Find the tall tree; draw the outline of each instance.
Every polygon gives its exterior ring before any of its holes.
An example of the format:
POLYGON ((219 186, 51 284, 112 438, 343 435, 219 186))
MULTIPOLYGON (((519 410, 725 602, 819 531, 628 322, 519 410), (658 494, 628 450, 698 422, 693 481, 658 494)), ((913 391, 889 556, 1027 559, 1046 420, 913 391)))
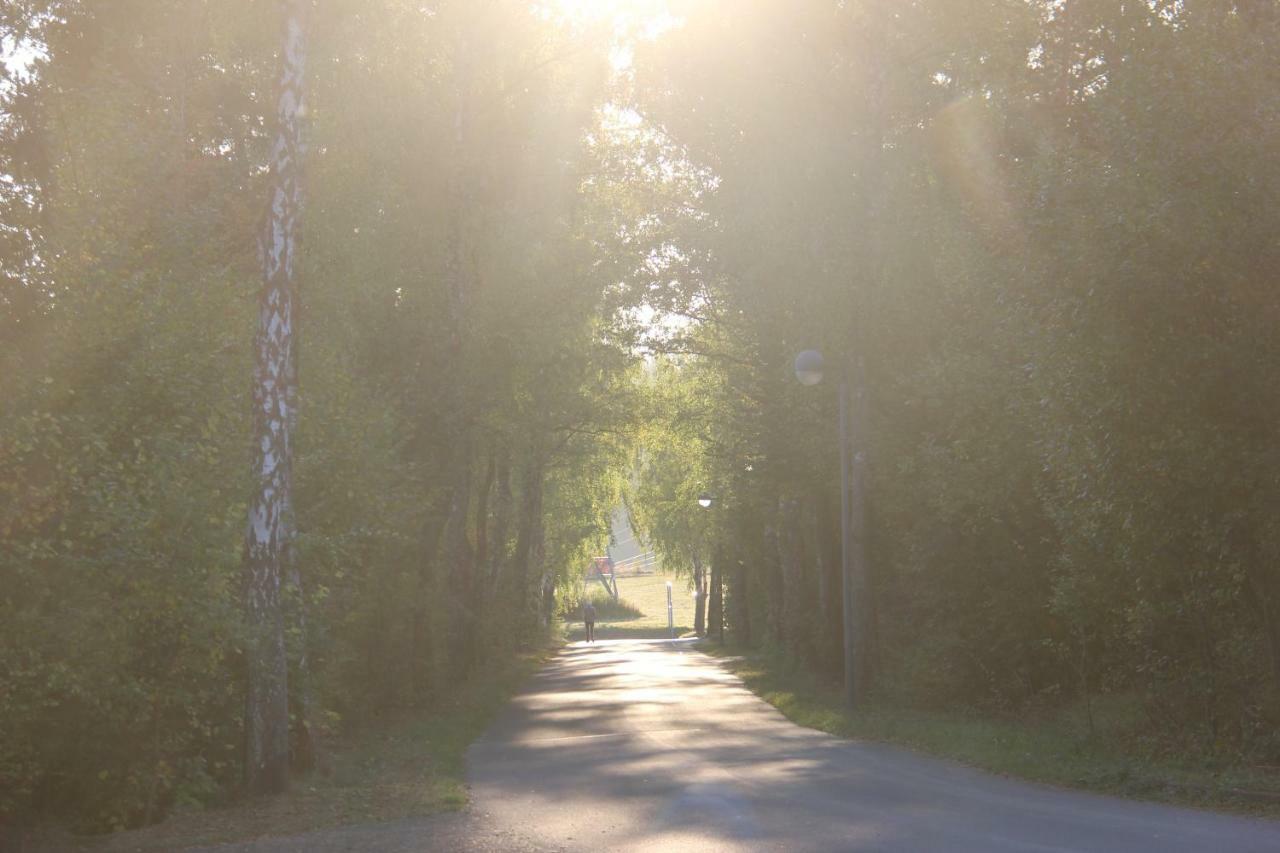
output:
POLYGON ((292 533, 292 433, 296 400, 296 314, 298 234, 303 201, 302 170, 304 151, 301 125, 305 110, 307 0, 283 0, 284 30, 275 117, 277 125, 270 155, 270 200, 262 248, 263 277, 255 350, 254 387, 254 476, 244 554, 245 607, 248 627, 244 773, 246 788, 253 793, 282 792, 288 785, 289 749, 288 666, 285 648, 282 585, 290 557, 292 533))

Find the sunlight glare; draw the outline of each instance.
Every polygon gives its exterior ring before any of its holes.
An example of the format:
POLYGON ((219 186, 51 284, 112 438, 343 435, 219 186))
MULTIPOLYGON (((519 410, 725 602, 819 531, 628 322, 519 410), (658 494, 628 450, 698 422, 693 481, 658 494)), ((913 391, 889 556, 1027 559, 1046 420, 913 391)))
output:
POLYGON ((681 22, 670 11, 667 0, 547 0, 540 7, 544 14, 574 28, 601 28, 607 31, 612 44, 609 54, 610 65, 615 73, 626 72, 632 65, 635 42, 649 41, 678 26, 681 22))
POLYGON ((671 28, 677 23, 668 6, 667 0, 551 0, 550 4, 558 17, 577 25, 591 25, 609 22, 616 29, 624 28, 632 31, 640 38, 651 39, 671 28))

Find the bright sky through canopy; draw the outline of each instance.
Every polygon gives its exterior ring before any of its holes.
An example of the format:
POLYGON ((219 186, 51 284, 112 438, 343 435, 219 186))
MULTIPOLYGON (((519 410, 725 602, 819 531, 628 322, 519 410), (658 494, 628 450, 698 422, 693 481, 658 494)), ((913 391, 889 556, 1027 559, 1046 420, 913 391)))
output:
POLYGON ((588 28, 603 27, 613 43, 610 53, 610 61, 615 72, 622 72, 631 67, 634 41, 655 38, 679 24, 679 20, 671 14, 666 0, 553 0, 542 7, 549 16, 558 18, 571 26, 588 28))
POLYGON ((652 38, 675 25, 677 21, 670 11, 666 0, 553 0, 549 5, 552 12, 576 24, 591 25, 610 21, 615 28, 634 30, 641 38, 652 38))

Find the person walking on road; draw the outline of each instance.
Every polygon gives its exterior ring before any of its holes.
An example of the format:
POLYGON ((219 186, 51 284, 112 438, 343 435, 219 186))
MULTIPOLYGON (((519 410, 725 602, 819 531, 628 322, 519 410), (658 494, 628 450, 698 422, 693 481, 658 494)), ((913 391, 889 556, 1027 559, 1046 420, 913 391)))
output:
POLYGON ((596 616, 596 612, 593 604, 589 599, 583 602, 582 612, 587 642, 594 642, 594 627, 596 616))

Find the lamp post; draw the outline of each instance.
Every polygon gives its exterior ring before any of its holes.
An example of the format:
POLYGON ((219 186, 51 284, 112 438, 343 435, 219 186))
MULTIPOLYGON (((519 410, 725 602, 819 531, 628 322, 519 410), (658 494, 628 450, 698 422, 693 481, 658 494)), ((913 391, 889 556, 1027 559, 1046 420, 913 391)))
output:
MULTIPOLYGON (((852 710, 856 707, 856 605, 852 558, 853 546, 850 514, 851 502, 848 430, 848 381, 842 370, 838 388, 838 411, 841 487, 841 543, 844 686, 844 702, 847 709, 852 710)), ((825 361, 818 350, 805 350, 797 355, 794 364, 795 377, 805 386, 813 386, 822 381, 825 361)))
POLYGON ((672 589, 672 581, 666 581, 666 599, 669 631, 671 640, 675 638, 674 627, 672 589))
MULTIPOLYGON (((724 595, 721 586, 721 551, 712 554, 712 565, 710 565, 709 576, 705 575, 703 583, 705 590, 703 605, 705 635, 712 636, 712 621, 716 622, 716 637, 723 646, 724 640, 724 595)), ((698 505, 708 511, 717 500, 710 493, 704 492, 698 495, 698 505)))

